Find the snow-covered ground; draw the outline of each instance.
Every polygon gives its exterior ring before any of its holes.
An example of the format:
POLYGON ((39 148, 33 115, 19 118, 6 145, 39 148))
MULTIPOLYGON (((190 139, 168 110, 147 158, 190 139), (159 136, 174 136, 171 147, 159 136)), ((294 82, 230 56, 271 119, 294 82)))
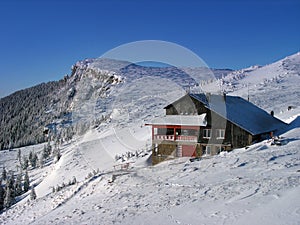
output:
MULTIPOLYGON (((237 149, 232 152, 206 158, 191 163, 187 157, 165 162, 153 167, 149 163, 150 128, 142 124, 151 115, 159 116, 166 100, 173 101, 176 93, 180 93, 175 91, 163 97, 159 90, 151 93, 151 89, 160 82, 153 80, 154 84, 145 89, 145 85, 137 85, 120 91, 115 99, 111 122, 89 132, 82 137, 77 137, 70 143, 61 146, 62 159, 43 168, 29 171, 32 185, 36 185, 37 200, 32 201, 24 194, 23 199, 9 209, 0 214, 0 224, 198 224, 288 224, 295 225, 300 223, 300 206, 299 202, 300 190, 300 106, 299 101, 300 55, 296 54, 281 61, 262 67, 255 67, 248 70, 233 73, 224 79, 223 88, 233 90, 232 94, 240 95, 247 98, 248 86, 250 91, 250 100, 267 110, 274 110, 276 116, 291 124, 288 130, 282 136, 286 142, 281 146, 273 145, 267 140, 253 145, 248 148, 237 149), (52 194, 52 188, 72 180, 75 176, 78 183, 66 187, 52 194), (116 155, 125 155, 128 150, 139 156, 131 156, 124 162, 114 160, 116 155), (144 98, 140 99, 138 94, 147 92, 144 98), (147 104, 155 107, 142 108, 147 104), (121 169, 127 162, 129 167, 121 169), (139 107, 129 107, 131 103, 139 107), (293 106, 291 110, 287 110, 287 106, 293 106), (134 108, 138 112, 128 111, 134 108), (131 96, 124 100, 123 96, 131 96)), ((0 151, 0 163, 8 169, 16 170, 17 150, 0 151)), ((28 154, 30 150, 41 152, 43 145, 22 148, 22 154, 28 154)))
POLYGON ((297 53, 274 63, 261 67, 255 67, 245 70, 236 71, 230 74, 223 79, 224 84, 223 88, 231 94, 237 95, 247 99, 249 94, 249 100, 260 107, 268 111, 274 110, 275 116, 280 116, 279 114, 286 113, 288 106, 299 106, 300 90, 299 92, 300 74, 300 52, 297 53))

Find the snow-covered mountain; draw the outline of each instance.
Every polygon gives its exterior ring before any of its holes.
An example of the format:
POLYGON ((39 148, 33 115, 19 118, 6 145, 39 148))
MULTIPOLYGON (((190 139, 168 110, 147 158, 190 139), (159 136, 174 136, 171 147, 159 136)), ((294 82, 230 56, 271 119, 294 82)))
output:
POLYGON ((274 110, 275 115, 286 111, 288 106, 295 106, 299 105, 299 100, 300 94, 299 90, 300 76, 299 72, 300 70, 300 52, 273 63, 265 66, 256 66, 233 72, 227 75, 222 81, 224 89, 232 94, 240 96, 247 99, 249 94, 249 100, 268 111, 274 110))
MULTIPOLYGON (((275 63, 260 67, 253 67, 238 71, 218 70, 217 83, 224 91, 247 98, 249 92, 250 101, 269 111, 274 110, 276 116, 291 124, 288 131, 283 134, 284 145, 278 147, 267 140, 242 149, 192 162, 185 158, 162 163, 156 166, 150 166, 150 128, 144 125, 146 121, 164 114, 163 107, 184 94, 186 85, 196 85, 197 81, 190 68, 179 69, 175 68, 145 68, 125 62, 103 59, 89 59, 76 63, 66 83, 57 93, 49 111, 58 111, 63 108, 66 114, 73 111, 72 120, 79 124, 83 121, 95 125, 83 136, 75 135, 72 140, 66 141, 59 146, 62 155, 58 163, 49 158, 44 167, 29 170, 30 185, 35 188, 37 199, 31 200, 28 192, 17 198, 18 202, 0 214, 0 224, 229 224, 298 224, 300 220, 300 207, 298 203, 300 176, 300 131, 299 124, 300 106, 299 102, 300 54, 298 53, 275 63), (68 184, 75 177, 77 182, 68 184)), ((0 151, 0 165, 16 172, 18 149, 0 151)), ((40 144, 21 148, 22 155, 28 155, 31 150, 41 155, 45 144, 40 144)), ((203 67, 196 70, 207 72, 203 67)))
MULTIPOLYGON (((162 96, 161 100, 158 105, 157 101, 150 103, 154 107, 161 108, 161 104, 165 104, 170 102, 169 96, 174 96, 167 93, 167 88, 169 87, 183 93, 188 86, 195 86, 198 82, 193 78, 200 73, 207 77, 214 76, 212 71, 214 71, 217 77, 223 77, 231 71, 227 69, 223 70, 219 69, 211 70, 207 68, 184 68, 182 69, 174 67, 144 67, 124 61, 120 61, 111 59, 100 58, 98 59, 86 59, 78 62, 73 65, 71 75, 67 75, 59 81, 45 83, 23 90, 17 92, 9 96, 0 99, 0 128, 0 149, 6 149, 44 142, 45 140, 43 133, 44 127, 67 127, 73 122, 85 122, 89 121, 88 128, 92 124, 103 122, 105 119, 109 118, 114 108, 114 113, 126 110, 130 109, 133 102, 140 104, 135 98, 139 98, 143 96, 162 96), (127 108, 121 107, 121 104, 127 106, 127 108), (123 97, 127 94, 132 96, 123 97), (152 89, 147 88, 151 85, 152 89), (118 105, 117 108, 112 105, 118 105), (144 93, 147 91, 152 93, 144 93)), ((141 117, 145 113, 139 112, 130 112, 137 114, 141 117)), ((144 97, 141 101, 149 103, 144 97)))

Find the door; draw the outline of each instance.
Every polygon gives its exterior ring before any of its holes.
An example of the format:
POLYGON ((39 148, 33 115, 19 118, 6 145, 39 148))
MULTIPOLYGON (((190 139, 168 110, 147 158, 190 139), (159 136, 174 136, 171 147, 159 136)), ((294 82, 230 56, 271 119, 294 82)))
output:
POLYGON ((183 145, 182 148, 182 156, 185 157, 195 157, 196 155, 196 146, 194 145, 183 145))

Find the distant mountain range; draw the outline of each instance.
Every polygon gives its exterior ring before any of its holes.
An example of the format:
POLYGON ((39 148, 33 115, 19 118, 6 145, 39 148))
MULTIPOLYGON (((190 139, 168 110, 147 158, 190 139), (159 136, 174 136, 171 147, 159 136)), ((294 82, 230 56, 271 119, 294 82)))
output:
MULTIPOLYGON (((145 67, 127 62, 108 59, 86 59, 73 64, 71 74, 58 81, 43 83, 30 88, 19 91, 0 99, 0 150, 7 149, 44 142, 46 138, 43 130, 53 124, 59 129, 77 125, 81 121, 86 121, 85 126, 97 126, 101 123, 111 123, 110 119, 115 118, 117 107, 121 110, 127 109, 127 113, 135 113, 143 119, 147 118, 146 109, 142 112, 134 112, 131 107, 126 108, 130 103, 128 99, 121 104, 121 93, 133 92, 131 101, 142 101, 137 98, 144 89, 135 87, 143 85, 156 79, 163 79, 168 81, 169 89, 175 86, 183 93, 190 87, 205 87, 216 82, 220 88, 227 92, 234 92, 238 95, 238 90, 245 88, 250 89, 251 99, 259 105, 263 106, 262 98, 270 98, 278 96, 278 92, 273 96, 264 96, 263 88, 266 83, 274 82, 274 92, 280 90, 280 82, 285 82, 285 77, 299 75, 300 69, 300 57, 298 53, 272 64, 261 67, 255 66, 246 69, 235 71, 228 69, 188 68, 164 67, 145 67), (265 76, 262 82, 255 82, 255 77, 260 77, 265 76), (254 93, 260 95, 260 99, 255 97, 254 93)), ((153 93, 149 93, 148 96, 158 96, 162 99, 160 103, 153 101, 153 106, 160 110, 166 104, 174 100, 167 97, 167 92, 160 92, 153 81, 153 93)), ((299 91, 295 90, 295 85, 290 87, 286 84, 285 88, 291 88, 299 98, 299 91)), ((297 99, 293 99, 291 105, 296 104, 297 99)), ((119 119, 118 124, 123 123, 119 119)), ((247 92, 243 91, 242 95, 247 92)))

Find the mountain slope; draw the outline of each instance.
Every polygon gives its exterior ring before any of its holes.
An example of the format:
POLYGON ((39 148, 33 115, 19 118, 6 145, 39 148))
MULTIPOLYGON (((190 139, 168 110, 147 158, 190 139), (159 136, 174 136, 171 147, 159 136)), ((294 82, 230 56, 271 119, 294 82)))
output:
POLYGON ((48 123, 52 120, 53 116, 48 113, 44 113, 48 110, 48 107, 53 99, 52 95, 59 90, 64 85, 64 81, 44 83, 34 87, 17 92, 7 97, 0 99, 0 150, 15 147, 39 143, 44 141, 44 138, 42 126, 48 123))
POLYGON ((274 63, 261 67, 254 67, 247 69, 232 72, 222 80, 224 89, 230 93, 240 96, 247 99, 249 94, 250 101, 268 111, 274 110, 276 116, 287 110, 288 106, 295 106, 299 105, 300 92, 298 87, 296 84, 300 84, 300 52, 287 57, 274 63))
MULTIPOLYGON (((299 71, 298 66, 298 54, 285 58, 285 67, 282 66, 283 61, 262 67, 257 67, 241 72, 233 72, 227 77, 222 77, 223 88, 234 86, 233 94, 247 95, 248 89, 245 84, 249 84, 254 94, 250 96, 250 101, 256 101, 266 110, 275 109, 275 115, 290 123, 289 130, 282 135, 284 140, 282 146, 273 145, 267 140, 253 145, 248 148, 237 149, 229 153, 223 153, 217 156, 204 158, 200 161, 190 162, 188 157, 162 163, 156 166, 149 166, 151 130, 144 125, 144 121, 163 114, 163 107, 184 93, 182 87, 176 84, 180 77, 166 79, 156 76, 120 76, 117 69, 111 71, 103 70, 97 67, 101 61, 94 64, 90 61, 78 64, 68 82, 73 85, 79 96, 74 96, 68 107, 76 110, 76 99, 90 99, 86 109, 96 107, 97 111, 78 110, 78 120, 103 115, 103 119, 98 127, 91 129, 83 136, 74 136, 72 141, 59 145, 63 156, 57 163, 49 163, 44 168, 30 170, 31 185, 35 187, 38 198, 31 202, 27 192, 19 198, 19 202, 0 215, 0 223, 7 224, 171 224, 297 224, 300 216, 300 208, 297 200, 300 193, 300 160, 300 126, 299 119, 300 111, 299 102, 294 100, 297 96, 299 71), (78 182, 74 185, 67 185, 59 191, 52 193, 52 188, 68 183, 74 176, 78 182), (108 75, 101 83, 97 83, 94 73, 99 73, 108 75), (289 71, 278 83, 271 79, 289 71), (79 81, 88 82, 90 86, 81 88, 79 81), (294 104, 293 108, 287 112, 287 106, 294 104), (260 80, 259 77, 265 75, 266 71, 270 72, 260 80), (275 88, 279 88, 280 92, 274 92, 275 88)), ((5 165, 7 169, 15 170, 18 149, 0 152, 1 165, 5 165)), ((43 145, 37 145, 22 148, 22 154, 28 154, 32 149, 38 153, 42 151, 43 145)), ((130 70, 139 70, 131 65, 130 70)))
MULTIPOLYGON (((90 143, 88 136, 82 140, 86 148, 81 145, 71 145, 64 154, 62 160, 51 169, 42 183, 37 186, 37 191, 46 181, 50 187, 57 182, 56 178, 60 177, 59 182, 67 181, 70 172, 80 179, 76 185, 67 187, 56 193, 43 194, 38 192, 38 199, 34 201, 29 201, 25 198, 0 216, 1 223, 8 224, 68 224, 72 223, 85 224, 205 224, 297 224, 300 208, 296 197, 300 194, 299 183, 299 161, 300 129, 296 128, 285 134, 288 143, 283 146, 272 146, 267 141, 256 144, 247 149, 237 149, 230 153, 220 155, 192 163, 186 158, 166 162, 154 167, 145 167, 148 156, 130 159, 133 162, 128 170, 114 170, 112 165, 118 163, 107 163, 103 157, 98 157, 105 151, 98 142, 90 143), (102 169, 90 178, 83 178, 81 174, 88 171, 85 167, 92 169, 91 162, 102 169), (92 158, 88 158, 84 153, 92 147, 92 158), (69 164, 77 160, 77 167, 69 164), (54 174, 58 175, 54 179, 50 179, 54 174), (68 156, 73 151, 73 157, 68 156), (77 150, 81 147, 80 154, 77 150)), ((100 135, 98 141, 106 139, 100 135)))
MULTIPOLYGON (((42 134, 45 126, 53 128, 66 127, 73 125, 76 131, 81 130, 84 132, 88 127, 97 125, 101 122, 109 117, 114 107, 112 103, 119 104, 121 96, 120 93, 127 94, 130 88, 133 92, 136 85, 146 86, 145 82, 149 82, 149 85, 158 86, 157 90, 165 85, 169 85, 170 90, 174 84, 181 94, 186 87, 196 85, 195 75, 200 71, 208 76, 212 76, 211 70, 204 68, 189 68, 181 69, 173 67, 160 68, 139 66, 128 62, 102 58, 98 59, 87 59, 79 61, 72 66, 72 71, 70 76, 65 76, 63 80, 45 83, 15 93, 0 100, 0 143, 0 150, 6 149, 44 142, 46 137, 42 134), (77 122, 85 123, 76 127, 75 126, 77 122)), ((218 77, 225 76, 231 70, 215 70, 218 77)), ((164 87, 160 94, 167 93, 167 87, 164 87)), ((167 99, 160 104, 167 104, 171 99, 167 99)), ((157 97, 159 93, 152 91, 157 97)), ((142 112, 134 112, 142 115, 142 112)), ((126 102, 121 103, 128 106, 126 102)))

